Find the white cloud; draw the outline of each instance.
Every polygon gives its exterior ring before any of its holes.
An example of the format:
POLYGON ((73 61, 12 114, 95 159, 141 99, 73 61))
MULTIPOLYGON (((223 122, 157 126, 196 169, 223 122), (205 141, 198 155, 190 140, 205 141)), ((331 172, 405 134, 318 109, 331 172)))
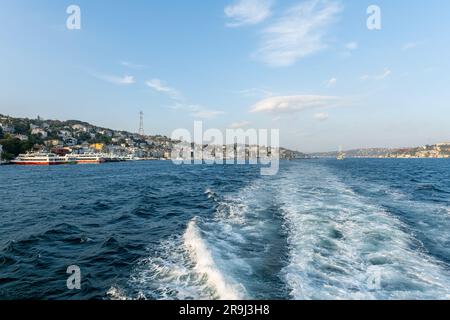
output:
POLYGON ((165 84, 162 80, 158 79, 153 79, 146 82, 147 86, 156 91, 167 95, 171 98, 175 100, 179 100, 181 96, 177 90, 165 84))
POLYGON ((252 123, 248 121, 242 121, 240 122, 235 122, 230 125, 230 128, 234 129, 238 129, 246 127, 250 125, 252 123))
POLYGON ((337 78, 332 78, 328 80, 325 83, 326 86, 330 88, 330 87, 334 87, 337 83, 337 78))
POLYGON ((211 119, 215 118, 220 115, 224 114, 225 113, 221 111, 208 109, 204 107, 197 105, 192 105, 186 104, 178 103, 171 107, 171 108, 175 110, 179 110, 187 112, 193 117, 199 119, 211 119))
POLYGON ((237 27, 247 25, 252 25, 257 24, 263 21, 268 18, 271 14, 271 9, 273 2, 272 0, 238 0, 233 4, 225 7, 224 11, 226 16, 232 20, 232 21, 226 24, 227 27, 237 27))
POLYGON ((402 48, 404 51, 413 49, 421 45, 423 43, 419 42, 411 42, 404 44, 402 48))
POLYGON ((328 120, 329 116, 329 114, 327 113, 320 112, 322 113, 318 113, 314 114, 314 118, 319 121, 324 121, 328 120))
POLYGON ((117 85, 130 85, 135 83, 136 82, 133 76, 126 75, 122 77, 118 76, 110 75, 97 74, 93 74, 94 76, 95 77, 104 81, 117 85))
POLYGON ((383 73, 377 76, 375 76, 375 79, 378 80, 382 80, 388 77, 392 74, 392 71, 388 69, 385 69, 383 73))
POLYGON ((146 82, 146 85, 155 91, 166 95, 174 101, 174 105, 169 107, 174 110, 187 112, 189 115, 198 119, 211 119, 225 113, 224 112, 210 109, 194 104, 190 104, 186 102, 186 100, 178 90, 169 86, 163 81, 155 78, 146 82))
POLYGON ((264 112, 271 113, 294 113, 303 111, 309 109, 328 107, 335 106, 341 98, 331 96, 309 95, 296 95, 294 96, 281 96, 273 97, 262 100, 254 105, 251 109, 251 112, 256 113, 264 112))
POLYGON ((380 81, 385 79, 391 75, 392 73, 391 69, 385 68, 383 72, 383 73, 376 75, 367 75, 367 74, 360 77, 360 79, 364 81, 369 80, 376 80, 380 81))
POLYGON ((120 64, 125 67, 132 69, 142 69, 147 68, 147 66, 142 64, 137 64, 132 62, 126 61, 121 61, 120 64))
POLYGON ((351 42, 347 43, 345 47, 346 47, 346 49, 350 50, 354 50, 358 49, 358 43, 356 42, 351 42))
POLYGON ((200 119, 210 119, 215 118, 220 115, 224 114, 225 113, 221 111, 211 110, 201 110, 190 114, 194 117, 200 119))
POLYGON ((257 88, 249 88, 251 89, 247 89, 236 92, 238 93, 245 97, 255 97, 264 98, 268 97, 273 96, 273 92, 270 91, 265 89, 257 88))
POLYGON ((290 66, 300 59, 318 52, 327 47, 325 37, 330 26, 337 18, 338 13, 342 10, 338 1, 332 0, 310 0, 294 6, 289 9, 274 23, 263 31, 263 39, 260 49, 255 53, 255 57, 261 60, 268 65, 277 67, 284 66, 290 66))

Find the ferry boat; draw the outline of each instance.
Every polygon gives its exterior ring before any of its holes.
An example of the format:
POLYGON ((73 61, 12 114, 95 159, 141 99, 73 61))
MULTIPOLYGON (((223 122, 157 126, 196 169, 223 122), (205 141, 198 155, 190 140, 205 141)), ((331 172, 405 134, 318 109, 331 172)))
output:
POLYGON ((95 164, 104 163, 105 161, 105 157, 99 154, 70 154, 66 157, 70 157, 75 160, 77 164, 95 164))
POLYGON ((20 155, 15 159, 10 162, 16 165, 58 165, 71 164, 75 163, 74 159, 66 156, 59 156, 55 154, 51 153, 29 153, 20 155))

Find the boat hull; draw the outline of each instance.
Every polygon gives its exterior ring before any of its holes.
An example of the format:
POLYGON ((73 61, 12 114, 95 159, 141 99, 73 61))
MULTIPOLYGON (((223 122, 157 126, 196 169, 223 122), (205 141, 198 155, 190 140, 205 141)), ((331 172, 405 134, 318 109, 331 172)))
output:
POLYGON ((24 165, 31 166, 45 166, 56 165, 60 165, 71 164, 68 162, 43 162, 25 161, 12 161, 11 163, 15 165, 21 165, 26 166, 24 165))
POLYGON ((80 164, 99 164, 105 162, 101 160, 77 160, 77 163, 80 164))

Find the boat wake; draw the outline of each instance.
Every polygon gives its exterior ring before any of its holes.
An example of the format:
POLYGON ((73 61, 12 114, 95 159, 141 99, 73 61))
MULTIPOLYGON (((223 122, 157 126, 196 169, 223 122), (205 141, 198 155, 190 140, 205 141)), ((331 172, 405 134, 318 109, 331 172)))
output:
MULTIPOLYGON (((239 251, 251 236, 255 234, 253 227, 246 223, 246 217, 247 207, 245 194, 238 196, 234 195, 224 199, 208 188, 204 195, 210 200, 214 207, 214 215, 210 218, 194 217, 188 224, 183 234, 162 242, 159 249, 141 262, 129 281, 136 296, 151 299, 208 299, 235 300, 248 298, 245 286, 234 277, 239 270, 249 274, 251 268, 244 260, 239 257, 239 251), (242 228, 246 228, 248 234, 244 237, 242 228)), ((253 188, 249 187, 245 193, 251 196, 253 188)), ((112 292, 117 292, 116 287, 112 292)))
POLYGON ((450 275, 440 262, 424 253, 421 244, 401 221, 378 205, 355 193, 324 167, 313 166, 302 172, 301 183, 293 172, 287 172, 282 184, 277 187, 284 214, 288 235, 289 261, 283 272, 285 280, 290 288, 291 297, 295 299, 422 299, 449 298, 450 275))
MULTIPOLYGON (((450 274, 447 266, 428 252, 413 230, 381 203, 356 191, 327 166, 316 162, 302 162, 287 167, 276 177, 259 178, 237 191, 223 194, 210 188, 205 190, 204 196, 211 205, 211 214, 197 216, 188 222, 183 233, 163 241, 157 249, 150 252, 148 257, 140 262, 130 280, 131 292, 128 297, 152 299, 334 299, 450 299, 450 274)), ((122 290, 112 287, 110 297, 121 299, 125 296, 122 290)), ((392 192, 392 201, 402 202, 407 201, 402 194, 392 192)), ((372 188, 367 184, 363 183, 360 187, 372 188)))

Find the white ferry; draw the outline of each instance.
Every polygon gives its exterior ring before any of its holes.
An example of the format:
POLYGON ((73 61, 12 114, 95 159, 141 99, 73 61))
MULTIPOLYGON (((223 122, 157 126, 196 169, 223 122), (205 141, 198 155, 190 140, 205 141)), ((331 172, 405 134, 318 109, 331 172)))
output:
POLYGON ((51 153, 29 153, 20 155, 15 159, 10 162, 16 165, 61 165, 75 163, 75 161, 69 157, 65 156, 59 156, 55 154, 51 153))
POLYGON ((104 163, 106 160, 104 156, 100 154, 70 154, 66 156, 74 159, 74 161, 78 164, 95 164, 104 163))

